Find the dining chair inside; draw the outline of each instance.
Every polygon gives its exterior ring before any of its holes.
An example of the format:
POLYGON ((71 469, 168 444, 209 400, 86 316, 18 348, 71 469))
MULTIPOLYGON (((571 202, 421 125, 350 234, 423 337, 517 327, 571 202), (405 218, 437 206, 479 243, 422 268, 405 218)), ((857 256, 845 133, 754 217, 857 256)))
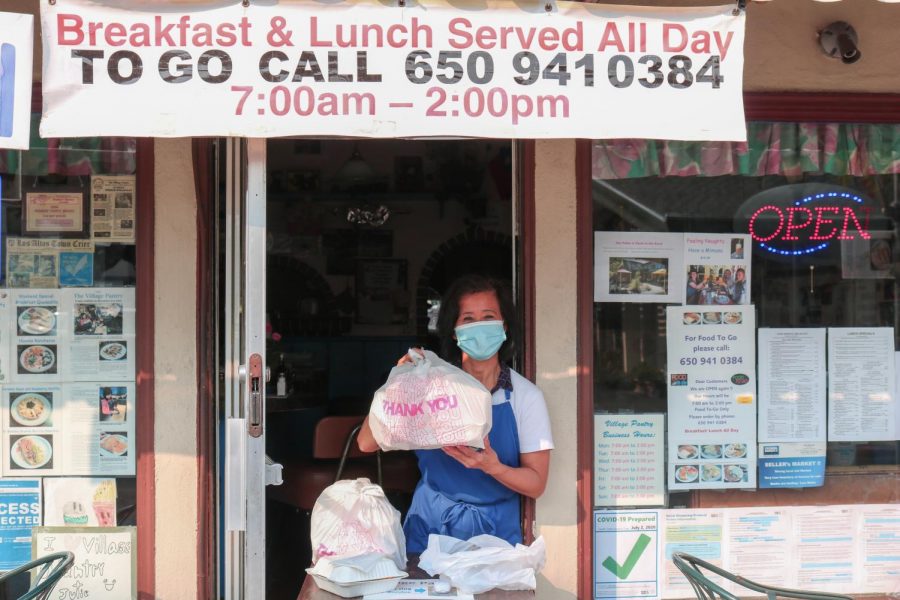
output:
MULTIPOLYGON (((673 552, 672 557, 673 563, 688 580, 699 600, 738 600, 740 596, 726 590, 719 582, 729 581, 745 589, 753 592, 757 595, 766 596, 768 600, 774 600, 778 598, 794 598, 804 600, 852 600, 852 597, 839 594, 783 588, 758 583, 740 576, 699 558, 683 552, 673 552)), ((751 594, 740 594, 745 597, 751 594)))
POLYGON ((13 570, 0 575, 0 590, 5 590, 8 585, 26 578, 30 579, 26 593, 18 596, 18 600, 44 600, 50 598, 54 588, 59 581, 74 564, 74 553, 67 551, 50 554, 24 564, 13 570))

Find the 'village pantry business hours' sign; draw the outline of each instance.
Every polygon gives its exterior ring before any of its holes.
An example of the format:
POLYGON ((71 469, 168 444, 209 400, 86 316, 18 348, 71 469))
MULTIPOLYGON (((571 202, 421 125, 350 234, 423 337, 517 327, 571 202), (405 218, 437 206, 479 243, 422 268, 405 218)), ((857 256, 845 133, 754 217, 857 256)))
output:
POLYGON ((568 2, 527 7, 503 0, 466 7, 433 0, 392 7, 375 1, 218 6, 177 4, 162 10, 159 5, 130 2, 103 5, 85 0, 60 0, 41 4, 44 59, 42 136, 240 136, 333 135, 387 137, 450 135, 507 138, 650 138, 700 140, 746 140, 742 93, 744 14, 729 6, 661 8, 620 7, 568 2))

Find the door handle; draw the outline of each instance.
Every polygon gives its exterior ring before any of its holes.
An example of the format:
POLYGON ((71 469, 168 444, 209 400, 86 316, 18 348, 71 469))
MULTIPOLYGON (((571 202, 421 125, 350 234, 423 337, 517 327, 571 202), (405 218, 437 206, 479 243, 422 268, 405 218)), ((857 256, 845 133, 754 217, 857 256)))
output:
POLYGON ((249 358, 247 378, 249 392, 248 396, 249 400, 248 411, 248 433, 251 437, 258 438, 263 434, 264 395, 265 383, 263 378, 264 374, 262 360, 260 354, 254 353, 249 358))

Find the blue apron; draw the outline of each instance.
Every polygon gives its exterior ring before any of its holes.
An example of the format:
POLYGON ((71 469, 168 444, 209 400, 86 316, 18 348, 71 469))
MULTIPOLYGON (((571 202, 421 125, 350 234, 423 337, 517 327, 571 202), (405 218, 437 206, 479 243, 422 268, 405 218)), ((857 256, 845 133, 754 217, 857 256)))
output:
MULTIPOLYGON (((469 469, 440 450, 415 451, 422 476, 416 489, 403 527, 408 553, 420 553, 426 549, 429 534, 436 533, 465 540, 478 534, 489 534, 506 540, 512 544, 521 543, 522 538, 519 494, 503 485, 492 477, 477 469, 469 469)), ((519 442, 516 421, 509 401, 510 392, 505 389, 506 401, 492 406, 492 424, 489 440, 501 463, 513 467, 519 467, 519 442)))

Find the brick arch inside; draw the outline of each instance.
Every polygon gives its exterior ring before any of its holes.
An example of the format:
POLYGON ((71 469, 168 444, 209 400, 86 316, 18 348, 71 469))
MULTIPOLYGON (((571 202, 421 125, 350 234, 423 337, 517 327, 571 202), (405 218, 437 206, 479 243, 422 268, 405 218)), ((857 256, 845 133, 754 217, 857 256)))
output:
POLYGON ((443 294, 452 281, 462 275, 472 273, 484 275, 511 282, 512 278, 512 238, 504 233, 473 227, 441 244, 427 259, 420 274, 416 288, 416 335, 423 340, 429 336, 427 329, 427 302, 429 298, 443 294))

